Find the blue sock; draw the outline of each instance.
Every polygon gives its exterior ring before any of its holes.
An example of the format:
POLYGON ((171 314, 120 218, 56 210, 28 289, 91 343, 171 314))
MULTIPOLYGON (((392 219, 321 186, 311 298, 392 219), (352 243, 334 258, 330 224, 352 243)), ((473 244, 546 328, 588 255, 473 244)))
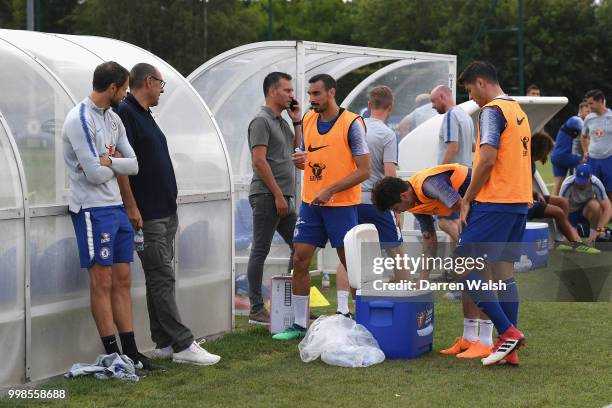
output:
POLYGON ((482 283, 485 282, 477 271, 473 271, 465 277, 464 282, 465 291, 480 309, 486 313, 494 324, 499 334, 503 333, 512 326, 512 322, 507 317, 498 300, 494 291, 490 290, 482 290, 482 283), (475 287, 479 287, 479 289, 474 288, 470 289, 467 282, 473 282, 475 287))
POLYGON ((508 279, 503 281, 506 285, 506 290, 497 290, 497 295, 501 306, 504 312, 510 321, 514 326, 517 326, 518 319, 519 301, 519 294, 517 285, 514 277, 508 279))

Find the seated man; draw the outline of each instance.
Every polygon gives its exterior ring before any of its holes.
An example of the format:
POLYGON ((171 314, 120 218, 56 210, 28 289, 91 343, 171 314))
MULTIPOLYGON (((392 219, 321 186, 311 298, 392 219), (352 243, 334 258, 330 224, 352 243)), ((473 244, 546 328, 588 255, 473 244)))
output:
MULTIPOLYGON (((557 227, 568 241, 557 246, 557 249, 562 250, 593 254, 600 253, 600 250, 584 244, 582 242, 579 235, 569 222, 568 217, 569 206, 568 202, 565 198, 557 196, 543 196, 541 193, 534 191, 533 196, 534 201, 533 206, 528 209, 527 220, 546 218, 554 218, 557 227)), ((532 137, 531 141, 532 175, 535 175, 536 167, 535 162, 539 161, 543 164, 547 163, 548 156, 553 148, 554 142, 550 136, 544 131, 540 131, 535 133, 532 137)))
POLYGON ((581 164, 576 169, 576 174, 566 178, 561 187, 561 196, 565 198, 569 201, 569 220, 573 227, 583 226, 587 225, 584 235, 588 235, 587 242, 592 243, 599 237, 604 237, 606 232, 606 227, 612 215, 612 206, 607 196, 603 184, 597 177, 593 175, 591 166, 587 164, 581 164))
MULTIPOLYGON (((458 164, 448 164, 432 167, 418 172, 406 181, 393 177, 386 177, 377 183, 372 193, 372 202, 382 212, 391 209, 396 212, 410 211, 419 222, 423 238, 423 252, 428 257, 435 257, 437 250, 437 240, 433 215, 446 216, 459 213, 463 202, 461 198, 469 186, 472 172, 471 168, 458 164)), ((493 324, 468 296, 463 295, 464 328, 463 335, 452 347, 439 351, 443 354, 455 355, 459 358, 483 358, 491 353, 493 324)), ((448 234, 455 243, 461 230, 458 218, 454 220, 448 219, 440 223, 440 228, 448 234)), ((420 279, 429 279, 429 270, 422 270, 420 279)))

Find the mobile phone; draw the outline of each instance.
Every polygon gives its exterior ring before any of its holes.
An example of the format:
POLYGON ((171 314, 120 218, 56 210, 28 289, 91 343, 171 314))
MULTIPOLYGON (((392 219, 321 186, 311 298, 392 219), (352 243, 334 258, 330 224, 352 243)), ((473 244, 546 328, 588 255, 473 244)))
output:
POLYGON ((295 111, 297 109, 298 101, 296 99, 292 98, 289 105, 289 109, 292 111, 295 111))

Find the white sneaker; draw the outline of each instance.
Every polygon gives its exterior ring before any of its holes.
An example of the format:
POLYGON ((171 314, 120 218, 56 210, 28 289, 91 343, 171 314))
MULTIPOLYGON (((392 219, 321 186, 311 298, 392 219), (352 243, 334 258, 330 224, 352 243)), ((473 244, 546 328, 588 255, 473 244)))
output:
POLYGON ((158 359, 171 359, 173 356, 173 351, 172 346, 166 346, 168 347, 161 348, 157 348, 155 349, 153 354, 153 358, 158 359))
POLYGON ((180 352, 173 354, 173 362, 178 363, 183 363, 199 365, 212 365, 218 363, 222 357, 210 353, 201 347, 198 343, 194 341, 188 348, 180 352))

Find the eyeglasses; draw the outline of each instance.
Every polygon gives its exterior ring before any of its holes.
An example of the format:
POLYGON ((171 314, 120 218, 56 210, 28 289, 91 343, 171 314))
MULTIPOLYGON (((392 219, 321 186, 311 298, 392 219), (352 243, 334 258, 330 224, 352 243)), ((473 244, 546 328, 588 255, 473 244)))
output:
POLYGON ((154 77, 156 76, 151 75, 150 77, 155 80, 159 81, 160 82, 160 86, 162 90, 165 86, 166 82, 164 80, 154 77))

